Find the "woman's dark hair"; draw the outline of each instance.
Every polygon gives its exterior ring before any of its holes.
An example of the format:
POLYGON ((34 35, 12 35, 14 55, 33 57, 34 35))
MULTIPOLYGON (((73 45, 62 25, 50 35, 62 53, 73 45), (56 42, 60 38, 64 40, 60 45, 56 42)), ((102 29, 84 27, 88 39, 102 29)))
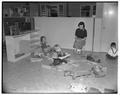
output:
POLYGON ((116 44, 117 43, 113 42, 112 41, 111 46, 116 46, 116 44))
POLYGON ((85 24, 82 20, 80 23, 79 21, 78 27, 81 25, 83 25, 83 28, 85 28, 85 24))
POLYGON ((40 40, 42 43, 43 39, 43 38, 47 38, 45 36, 41 36, 40 40))

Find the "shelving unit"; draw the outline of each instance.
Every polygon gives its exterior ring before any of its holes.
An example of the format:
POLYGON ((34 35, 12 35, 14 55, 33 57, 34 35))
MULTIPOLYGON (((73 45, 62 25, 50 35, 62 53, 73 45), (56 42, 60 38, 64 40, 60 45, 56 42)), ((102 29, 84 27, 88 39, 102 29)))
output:
POLYGON ((30 46, 32 51, 34 51, 39 48, 40 48, 40 36, 39 32, 33 32, 35 33, 31 33, 30 36, 31 41, 30 42, 30 46))
POLYGON ((44 17, 42 16, 47 17, 65 17, 66 15, 65 11, 66 13, 66 4, 64 3, 41 3, 40 6, 40 16, 44 17))
POLYGON ((40 42, 39 38, 40 40, 39 30, 34 30, 30 31, 27 31, 29 32, 21 35, 13 36, 6 36, 6 43, 7 53, 7 57, 8 61, 13 62, 17 62, 19 60, 28 56, 38 48, 40 48, 39 45, 40 47, 40 42))
POLYGON ((29 17, 30 15, 30 8, 29 3, 22 3, 18 2, 20 3, 15 2, 17 3, 5 2, 3 4, 3 17, 27 17, 25 16, 29 17))
POLYGON ((83 17, 93 17, 91 16, 96 15, 96 5, 89 5, 85 4, 87 5, 81 5, 80 8, 80 16, 83 17))
POLYGON ((10 36, 11 34, 11 36, 15 35, 19 35, 29 30, 33 30, 34 28, 34 18, 28 17, 7 17, 3 18, 3 25, 4 31, 3 31, 5 35, 10 36))
POLYGON ((29 52, 30 48, 29 47, 29 40, 30 42, 29 34, 25 34, 27 35, 15 36, 6 36, 6 43, 7 53, 7 57, 8 61, 13 62, 15 62, 25 57, 30 55, 29 52))

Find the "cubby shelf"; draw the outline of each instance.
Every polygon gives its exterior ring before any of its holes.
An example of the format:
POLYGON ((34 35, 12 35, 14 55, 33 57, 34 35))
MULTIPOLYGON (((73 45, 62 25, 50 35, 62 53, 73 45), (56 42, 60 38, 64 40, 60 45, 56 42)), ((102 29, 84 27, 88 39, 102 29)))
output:
POLYGON ((40 47, 40 39, 39 30, 35 30, 37 31, 29 31, 28 33, 20 35, 14 36, 6 36, 6 40, 7 54, 8 61, 13 62, 15 62, 30 55, 31 53, 32 52, 33 52, 38 48, 40 47), (36 35, 36 34, 39 36, 34 36, 34 38, 30 36, 36 35), (37 39, 37 43, 36 41, 37 39))

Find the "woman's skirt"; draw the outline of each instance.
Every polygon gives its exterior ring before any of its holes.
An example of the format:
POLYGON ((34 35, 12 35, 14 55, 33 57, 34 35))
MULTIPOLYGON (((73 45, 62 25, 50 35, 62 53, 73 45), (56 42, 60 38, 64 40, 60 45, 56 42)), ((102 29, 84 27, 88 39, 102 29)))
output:
POLYGON ((81 49, 85 46, 86 42, 86 39, 76 38, 75 37, 75 41, 73 47, 73 48, 80 49, 81 49))

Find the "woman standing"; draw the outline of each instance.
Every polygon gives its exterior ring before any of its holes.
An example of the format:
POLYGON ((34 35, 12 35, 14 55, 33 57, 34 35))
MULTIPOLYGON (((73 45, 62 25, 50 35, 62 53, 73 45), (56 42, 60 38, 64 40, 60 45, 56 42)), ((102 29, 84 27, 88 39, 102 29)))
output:
POLYGON ((78 29, 76 29, 75 36, 75 41, 73 47, 75 51, 77 51, 78 54, 81 54, 82 49, 85 45, 86 44, 87 30, 86 31, 84 22, 80 22, 78 25, 78 29))

